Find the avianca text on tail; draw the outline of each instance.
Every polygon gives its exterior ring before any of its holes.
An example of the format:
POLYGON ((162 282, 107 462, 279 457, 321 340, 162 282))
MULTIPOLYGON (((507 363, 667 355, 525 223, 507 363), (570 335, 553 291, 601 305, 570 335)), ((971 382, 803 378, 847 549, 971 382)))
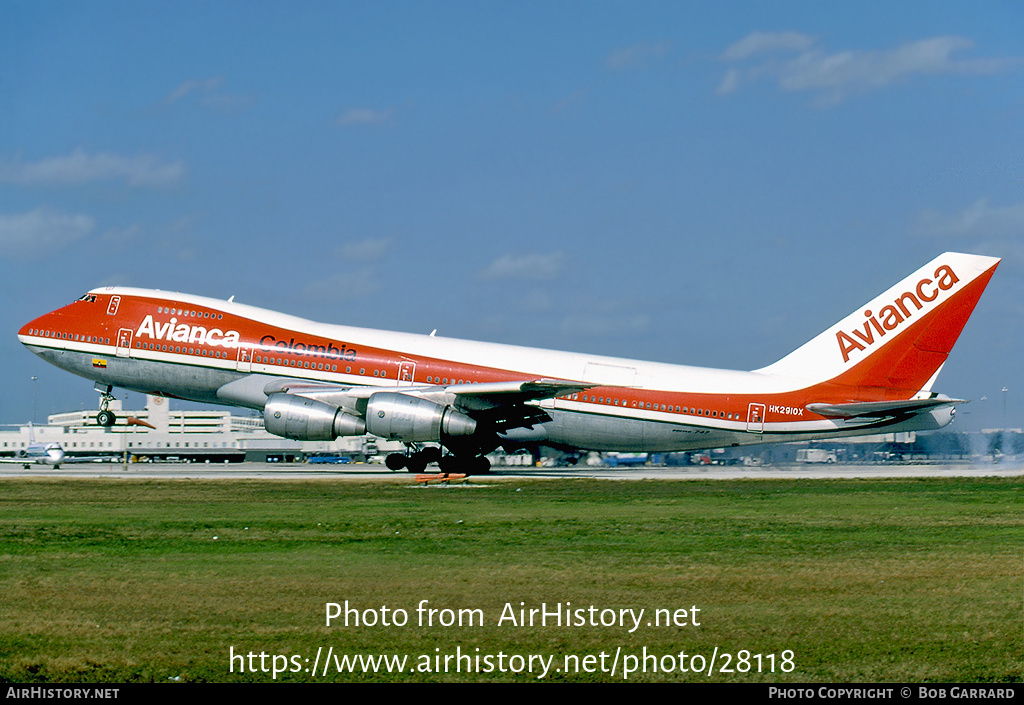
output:
POLYGON ((942 265, 934 272, 934 279, 927 278, 921 279, 913 289, 904 292, 891 303, 883 307, 878 315, 882 320, 881 325, 870 309, 864 311, 865 322, 861 328, 853 328, 850 335, 841 329, 835 334, 845 362, 849 362, 851 353, 855 350, 864 351, 875 342, 876 331, 879 339, 885 336, 888 332, 895 331, 925 305, 936 301, 941 293, 951 290, 960 281, 949 265, 942 265), (911 303, 915 308, 909 308, 911 303))
MULTIPOLYGON (((267 431, 298 440, 331 440, 340 436, 370 434, 407 444, 408 452, 389 455, 387 465, 418 472, 432 462, 447 471, 478 473, 489 469, 485 454, 494 449, 548 445, 571 451, 666 451, 940 428, 951 421, 958 401, 932 391, 936 378, 999 262, 998 258, 946 252, 772 365, 752 371, 719 370, 323 324, 229 301, 144 289, 111 287, 92 290, 73 303, 23 325, 18 338, 34 353, 57 366, 93 381, 109 401, 113 388, 262 410, 267 431)), ((104 402, 97 420, 105 426, 115 422, 104 402)))

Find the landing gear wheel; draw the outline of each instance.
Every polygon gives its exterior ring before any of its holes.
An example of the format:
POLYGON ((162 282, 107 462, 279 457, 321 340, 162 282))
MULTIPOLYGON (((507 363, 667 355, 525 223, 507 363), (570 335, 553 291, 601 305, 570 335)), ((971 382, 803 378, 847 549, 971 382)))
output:
POLYGON ((426 469, 427 462, 422 453, 414 453, 406 458, 405 466, 408 472, 413 473, 421 473, 426 469))
POLYGON ((112 387, 108 385, 105 386, 97 386, 96 389, 102 393, 99 409, 100 410, 96 417, 97 422, 100 426, 108 428, 114 425, 117 416, 112 412, 108 410, 108 405, 115 400, 114 396, 110 394, 112 387))
POLYGON ((426 464, 437 463, 441 460, 442 452, 440 448, 434 447, 428 447, 416 454, 421 456, 426 464))
POLYGON ((488 474, 490 470, 490 460, 485 456, 477 456, 472 458, 468 464, 467 474, 476 475, 488 474))
POLYGON ((399 453, 391 453, 385 457, 385 464, 390 470, 395 471, 400 470, 406 466, 406 456, 399 453))

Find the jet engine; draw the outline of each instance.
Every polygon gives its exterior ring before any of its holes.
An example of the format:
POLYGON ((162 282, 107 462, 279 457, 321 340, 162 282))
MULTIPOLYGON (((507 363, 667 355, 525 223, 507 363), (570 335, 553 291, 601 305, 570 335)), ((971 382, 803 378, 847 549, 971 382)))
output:
POLYGON ((386 439, 407 442, 444 442, 447 438, 473 435, 477 430, 477 422, 469 416, 450 407, 438 404, 429 400, 394 392, 378 392, 369 397, 366 412, 366 431, 386 439))
POLYGON ((297 440, 332 440, 339 436, 361 435, 366 433, 366 423, 360 418, 346 412, 341 408, 321 401, 284 393, 275 393, 270 396, 264 408, 264 423, 267 431, 276 435, 297 440))

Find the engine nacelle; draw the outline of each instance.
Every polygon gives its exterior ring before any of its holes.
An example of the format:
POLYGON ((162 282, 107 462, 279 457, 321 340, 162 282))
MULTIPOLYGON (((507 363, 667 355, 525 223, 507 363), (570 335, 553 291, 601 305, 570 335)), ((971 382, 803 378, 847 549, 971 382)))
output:
POLYGON ((369 397, 366 412, 366 428, 368 432, 386 439, 407 442, 442 442, 446 438, 457 436, 470 436, 477 431, 477 422, 469 416, 450 407, 441 405, 425 399, 394 392, 378 392, 369 397))
POLYGON ((275 393, 270 396, 264 408, 264 423, 267 431, 276 435, 297 440, 332 440, 339 436, 362 435, 366 433, 366 425, 363 419, 347 413, 339 407, 316 400, 284 393, 275 393))

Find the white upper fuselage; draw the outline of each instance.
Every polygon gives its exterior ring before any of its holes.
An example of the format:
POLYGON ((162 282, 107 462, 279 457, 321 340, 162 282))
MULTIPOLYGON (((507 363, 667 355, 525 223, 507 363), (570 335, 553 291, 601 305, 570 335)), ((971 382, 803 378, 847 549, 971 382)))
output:
MULTIPOLYGON (((449 361, 460 365, 502 369, 532 375, 589 382, 614 386, 621 384, 623 375, 633 374, 633 387, 668 391, 716 394, 734 394, 751 392, 776 393, 798 388, 809 381, 749 372, 697 367, 450 338, 441 336, 396 332, 323 323, 239 303, 212 299, 200 296, 126 287, 109 287, 89 292, 157 301, 174 302, 174 309, 184 306, 220 311, 273 327, 318 338, 364 345, 411 359, 425 357, 449 361)), ((314 375, 317 379, 344 381, 360 384, 378 383, 361 378, 344 380, 345 375, 314 375)), ((275 350, 276 341, 256 342, 256 349, 269 353, 275 350)), ((179 324, 203 322, 180 318, 179 324)))

